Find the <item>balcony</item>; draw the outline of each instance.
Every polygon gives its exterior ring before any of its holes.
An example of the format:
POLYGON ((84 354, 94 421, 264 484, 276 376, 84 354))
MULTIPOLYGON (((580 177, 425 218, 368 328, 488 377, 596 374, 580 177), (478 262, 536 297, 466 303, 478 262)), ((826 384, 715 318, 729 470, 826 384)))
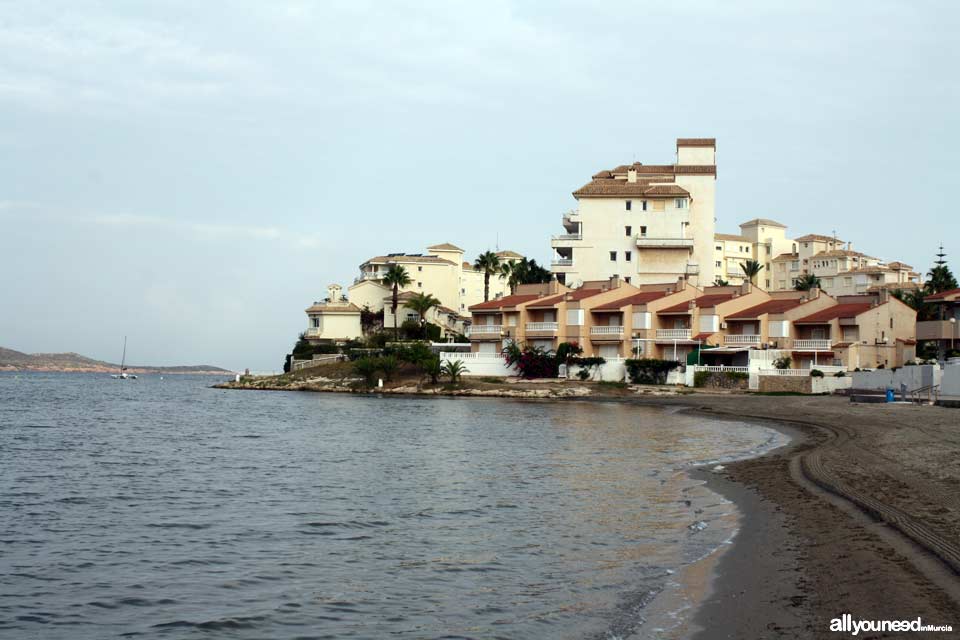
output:
POLYGON ((659 238, 640 235, 636 235, 636 247, 641 248, 680 249, 693 250, 693 239, 689 238, 659 238))
POLYGON ((551 236, 551 242, 550 244, 552 248, 561 248, 570 247, 583 239, 582 234, 562 234, 551 236))
POLYGON ((960 333, 957 327, 960 323, 950 322, 949 320, 939 321, 936 320, 932 321, 920 321, 916 323, 917 340, 956 340, 960 339, 960 333))
POLYGON ((685 271, 686 275, 699 275, 699 264, 690 263, 686 265, 685 271))
POLYGON ((551 260, 551 266, 558 267, 564 267, 573 266, 573 258, 559 258, 551 260))
POLYGON ((307 337, 320 337, 322 334, 322 328, 316 327, 309 327, 305 333, 307 337))
POLYGON ((534 333, 555 333, 558 329, 558 322, 529 322, 525 324, 527 334, 534 333))
POLYGON ((691 329, 656 329, 656 340, 691 340, 691 329))
POLYGON ((832 345, 830 339, 798 339, 793 340, 792 349, 795 351, 832 351, 832 345))
POLYGON ((593 326, 590 330, 590 338, 595 341, 622 341, 624 334, 624 327, 620 326, 593 326))
POLYGON ((581 216, 579 212, 569 212, 562 215, 562 224, 567 230, 572 231, 578 230, 581 222, 581 216))
POLYGON ((502 331, 502 325, 483 324, 479 325, 471 325, 471 337, 482 336, 492 336, 499 337, 502 331))
POLYGON ((354 279, 354 284, 356 284, 365 281, 378 281, 382 280, 386 272, 364 272, 358 277, 354 279))
POLYGON ((728 335, 724 337, 724 344, 732 346, 740 346, 759 347, 761 343, 761 335, 756 335, 743 334, 741 335, 728 335))

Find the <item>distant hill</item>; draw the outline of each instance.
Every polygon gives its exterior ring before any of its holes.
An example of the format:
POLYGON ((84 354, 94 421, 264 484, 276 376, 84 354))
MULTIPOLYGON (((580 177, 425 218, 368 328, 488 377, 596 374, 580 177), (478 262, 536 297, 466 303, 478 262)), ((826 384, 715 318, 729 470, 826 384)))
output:
MULTIPOLYGON (((0 347, 0 371, 47 371, 115 373, 119 368, 118 364, 96 360, 74 353, 28 354, 6 348, 0 347)), ((222 368, 209 365, 179 366, 161 367, 155 366, 127 365, 126 369, 128 373, 187 374, 228 374, 232 372, 222 368)))

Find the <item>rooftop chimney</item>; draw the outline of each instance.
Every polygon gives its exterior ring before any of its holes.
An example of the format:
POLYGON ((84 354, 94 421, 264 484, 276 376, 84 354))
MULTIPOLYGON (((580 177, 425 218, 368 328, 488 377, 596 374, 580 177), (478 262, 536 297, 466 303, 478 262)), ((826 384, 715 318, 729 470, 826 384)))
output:
POLYGON ((635 168, 629 168, 627 174, 627 181, 634 184, 637 180, 637 172, 635 168))

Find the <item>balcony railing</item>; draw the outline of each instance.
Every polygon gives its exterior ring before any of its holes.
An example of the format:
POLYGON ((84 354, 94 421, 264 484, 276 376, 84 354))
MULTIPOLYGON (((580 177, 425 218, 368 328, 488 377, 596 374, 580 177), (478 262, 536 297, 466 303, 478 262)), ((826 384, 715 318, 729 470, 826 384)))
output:
POLYGON ((554 259, 550 262, 552 266, 573 266, 573 259, 562 258, 560 259, 554 259))
POLYGON ((728 335, 724 337, 724 343, 728 345, 743 346, 759 346, 761 342, 761 335, 753 335, 745 334, 743 335, 728 335))
POLYGON ((693 239, 689 238, 661 238, 649 237, 638 234, 636 237, 636 246, 641 247, 660 248, 693 249, 693 239))
POLYGON ((832 346, 830 339, 797 339, 793 341, 792 348, 796 351, 830 351, 832 346))
POLYGON ((558 322, 528 322, 526 325, 526 332, 556 332, 558 328, 558 322))
POLYGON ((593 326, 590 331, 591 335, 623 336, 624 331, 624 326, 593 326))
POLYGON ((358 277, 354 278, 354 284, 369 280, 376 281, 382 280, 386 272, 364 272, 358 277))
POLYGON ((554 241, 578 241, 583 239, 581 234, 560 234, 558 235, 552 235, 551 238, 554 241))
POLYGON ((502 325, 481 324, 483 325, 472 325, 470 330, 472 336, 481 335, 499 335, 502 331, 502 325))
POLYGON ((691 337, 691 329, 656 329, 656 339, 668 339, 689 340, 691 337))
POLYGON ((315 327, 311 327, 306 330, 306 335, 309 337, 319 337, 322 333, 322 328, 315 327))

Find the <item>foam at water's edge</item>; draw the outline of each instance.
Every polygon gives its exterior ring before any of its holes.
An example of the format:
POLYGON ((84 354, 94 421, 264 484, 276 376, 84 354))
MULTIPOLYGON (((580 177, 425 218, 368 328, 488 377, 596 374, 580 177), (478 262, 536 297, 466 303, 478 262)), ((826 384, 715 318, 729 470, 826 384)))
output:
MULTIPOLYGON (((711 592, 711 586, 716 577, 716 566, 722 556, 732 545, 743 523, 744 514, 736 504, 710 489, 705 481, 691 478, 696 483, 693 488, 705 492, 701 499, 708 496, 727 507, 728 512, 716 518, 707 526, 721 528, 727 534, 720 543, 678 568, 644 610, 644 618, 638 638, 663 640, 679 640, 691 637, 700 630, 693 622, 697 612, 711 592)), ((751 425, 771 432, 763 444, 743 453, 692 463, 681 470, 686 474, 696 468, 759 457, 790 444, 792 439, 784 433, 763 425, 751 425)))

